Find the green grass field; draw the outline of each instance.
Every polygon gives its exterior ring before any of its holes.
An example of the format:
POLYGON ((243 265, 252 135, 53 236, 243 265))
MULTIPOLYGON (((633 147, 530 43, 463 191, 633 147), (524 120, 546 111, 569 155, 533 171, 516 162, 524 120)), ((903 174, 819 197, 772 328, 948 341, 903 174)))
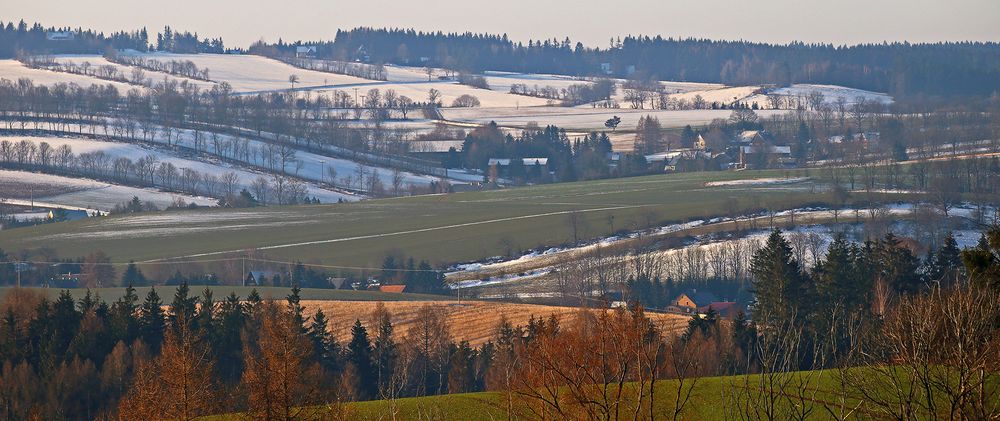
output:
MULTIPOLYGON (((859 401, 854 398, 840 399, 845 395, 841 390, 837 371, 815 371, 782 374, 778 383, 785 385, 785 390, 770 396, 759 391, 766 389, 759 383, 761 379, 758 375, 744 376, 700 378, 695 384, 690 400, 683 408, 680 419, 689 420, 711 420, 734 419, 736 405, 743 408, 758 406, 773 399, 778 417, 787 416, 792 411, 810 411, 809 419, 831 419, 827 409, 837 411, 842 404, 849 409, 858 405, 859 401)), ((371 401, 351 403, 346 406, 350 419, 373 420, 422 420, 433 419, 456 420, 507 420, 506 403, 506 394, 501 392, 483 392, 399 399, 392 403, 385 401, 371 401)), ((674 398, 679 383, 675 379, 656 382, 653 412, 656 419, 671 419, 676 405, 674 398)), ((522 412, 524 403, 515 398, 515 419, 535 419, 522 412)), ((235 415, 224 415, 208 418, 219 420, 240 419, 235 415)), ((855 413, 863 418, 870 418, 873 414, 855 413)), ((692 380, 688 378, 685 388, 689 387, 692 380)), ((630 412, 626 418, 632 419, 630 412)), ((639 419, 649 419, 645 415, 639 419)))
MULTIPOLYGON (((371 301, 404 301, 449 300, 448 296, 434 295, 386 293, 375 291, 361 291, 305 288, 301 290, 300 295, 303 300, 371 301)), ((221 300, 233 292, 241 298, 246 298, 253 288, 236 286, 210 286, 215 300, 221 300)), ((25 290, 41 292, 51 299, 55 299, 63 291, 69 291, 77 300, 86 294, 87 289, 77 288, 73 289, 43 288, 24 288, 25 290)), ((282 301, 291 292, 289 287, 256 287, 260 296, 265 299, 271 298, 282 301)), ((89 290, 105 301, 111 302, 116 300, 125 294, 125 288, 97 288, 89 290)), ((170 286, 160 286, 155 288, 163 301, 169 303, 177 287, 170 286)), ((148 292, 150 287, 138 287, 135 292, 142 300, 148 292)), ((191 293, 201 295, 205 286, 191 286, 191 293)), ((0 287, 0 301, 12 288, 0 287)))
POLYGON ((351 204, 235 209, 215 209, 116 216, 9 230, 0 232, 0 248, 11 252, 23 249, 52 248, 61 257, 77 257, 102 249, 117 263, 172 258, 210 260, 231 257, 247 249, 258 248, 257 256, 322 264, 377 267, 387 252, 395 251, 439 265, 501 255, 506 248, 515 251, 569 243, 573 238, 569 215, 579 211, 578 238, 583 239, 602 236, 618 230, 725 215, 733 197, 741 208, 759 207, 786 208, 825 202, 828 195, 812 190, 813 181, 782 187, 705 187, 707 181, 812 175, 802 170, 687 173, 545 185, 512 189, 365 201, 351 204))

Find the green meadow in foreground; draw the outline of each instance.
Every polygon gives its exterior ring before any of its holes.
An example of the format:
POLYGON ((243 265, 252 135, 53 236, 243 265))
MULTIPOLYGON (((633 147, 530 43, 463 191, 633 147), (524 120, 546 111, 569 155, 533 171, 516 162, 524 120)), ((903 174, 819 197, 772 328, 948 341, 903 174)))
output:
MULTIPOLYGON (((704 420, 733 419, 737 406, 745 408, 763 405, 773 400, 777 415, 810 412, 809 419, 831 419, 830 411, 851 411, 860 402, 841 393, 838 372, 830 370, 782 374, 773 380, 778 389, 773 395, 763 394, 760 375, 685 379, 684 392, 694 384, 690 399, 683 407, 679 419, 704 420)), ((481 392, 398 399, 392 402, 384 400, 348 403, 344 408, 337 408, 336 412, 346 414, 347 419, 376 420, 382 419, 411 420, 443 419, 448 420, 507 420, 506 402, 507 394, 503 392, 481 392)), ((655 419, 673 419, 675 398, 679 383, 676 379, 656 382, 653 412, 655 419)), ((514 419, 536 419, 523 406, 527 402, 515 397, 514 419)), ((214 420, 231 420, 240 419, 238 414, 209 417, 214 420)), ((634 397, 631 404, 627 403, 621 409, 629 415, 623 418, 631 419, 634 397)), ((318 413, 330 413, 332 409, 317 407, 318 413)), ((634 385, 626 384, 625 388, 631 391, 634 385)), ((638 419, 649 419, 647 415, 638 419)), ((612 395, 616 389, 612 385, 612 395)))

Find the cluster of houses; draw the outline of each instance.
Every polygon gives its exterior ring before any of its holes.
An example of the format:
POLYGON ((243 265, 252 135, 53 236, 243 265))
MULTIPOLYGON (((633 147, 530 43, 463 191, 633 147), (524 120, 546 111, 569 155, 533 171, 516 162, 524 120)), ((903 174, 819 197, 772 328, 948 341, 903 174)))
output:
POLYGON ((677 149, 645 156, 647 163, 656 167, 664 172, 670 172, 696 170, 755 169, 766 168, 791 168, 796 166, 796 161, 792 155, 791 146, 777 144, 767 132, 762 130, 747 130, 738 133, 725 150, 714 150, 709 147, 703 135, 698 134, 694 140, 691 148, 677 149))
MULTIPOLYGON (((757 169, 771 168, 782 169, 793 168, 798 165, 791 146, 777 142, 771 134, 763 130, 747 130, 739 133, 732 139, 728 147, 722 151, 711 150, 702 134, 697 135, 691 148, 673 150, 645 156, 647 162, 666 172, 684 171, 689 170, 757 169), (683 165, 692 162, 703 162, 701 166, 683 165)), ((869 149, 879 141, 879 132, 864 132, 846 136, 831 136, 824 141, 829 144, 855 143, 863 150, 869 149)), ((823 139, 811 139, 809 143, 823 142, 823 139)))

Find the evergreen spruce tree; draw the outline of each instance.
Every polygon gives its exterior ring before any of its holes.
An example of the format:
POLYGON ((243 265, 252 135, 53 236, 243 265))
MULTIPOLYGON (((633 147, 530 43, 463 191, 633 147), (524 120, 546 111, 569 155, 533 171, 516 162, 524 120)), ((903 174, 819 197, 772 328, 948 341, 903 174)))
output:
POLYGON ((134 262, 131 260, 122 277, 122 284, 128 286, 145 286, 148 282, 144 275, 134 262))
POLYGON ((110 312, 111 328, 113 336, 127 344, 131 344, 139 336, 138 323, 136 316, 139 298, 136 294, 135 289, 131 286, 127 286, 124 294, 111 307, 110 312))
POLYGON ((300 290, 301 290, 297 284, 292 286, 291 293, 286 298, 289 313, 295 326, 302 332, 304 333, 306 328, 305 325, 305 320, 303 314, 304 308, 301 304, 300 290))
POLYGON ((393 326, 387 312, 377 319, 378 326, 372 349, 375 368, 375 373, 377 388, 381 397, 390 391, 392 375, 395 368, 397 357, 397 345, 393 339, 393 326))
POLYGON ((357 394, 360 399, 366 399, 376 397, 376 380, 374 374, 373 358, 371 345, 367 331, 358 319, 352 327, 352 337, 347 350, 348 356, 347 360, 353 367, 358 378, 357 381, 358 387, 357 394))
POLYGON ((1000 290, 1000 225, 994 225, 981 237, 976 247, 968 248, 961 253, 963 264, 971 281, 976 284, 1000 290))
POLYGON ((869 286, 863 285, 859 270, 853 245, 848 241, 842 233, 837 233, 830 245, 825 260, 818 263, 813 271, 816 285, 817 297, 816 304, 822 307, 841 306, 846 309, 855 309, 863 305, 865 293, 869 290, 869 286))
POLYGON ((215 316, 216 306, 214 300, 213 292, 210 288, 206 287, 203 292, 201 304, 198 308, 196 316, 196 324, 204 335, 215 338, 215 316))
POLYGON ((339 359, 340 351, 339 346, 332 334, 329 331, 328 320, 321 309, 317 309, 307 330, 307 334, 313 346, 313 356, 328 373, 336 373, 340 371, 339 359))
POLYGON ((218 329, 213 341, 218 359, 217 369, 224 382, 231 383, 239 380, 243 365, 243 342, 241 334, 244 328, 247 319, 246 306, 235 293, 231 292, 219 306, 218 313, 218 329))
POLYGON ((935 254, 932 269, 929 274, 931 278, 930 281, 935 281, 939 282, 944 286, 948 286, 953 285, 958 282, 962 267, 961 252, 953 235, 949 232, 942 245, 935 254))
POLYGON ((164 313, 161 307, 163 303, 153 287, 151 288, 139 310, 139 334, 144 343, 150 348, 152 354, 157 354, 162 343, 165 325, 164 313))
POLYGON ((910 250, 903 246, 894 234, 890 233, 881 240, 877 242, 873 250, 874 254, 867 259, 872 262, 871 266, 875 271, 875 276, 880 277, 896 292, 907 294, 918 292, 923 285, 923 281, 919 273, 920 262, 918 258, 914 256, 910 250))
POLYGON ((776 229, 769 236, 764 247, 757 251, 752 258, 751 271, 754 277, 753 286, 756 299, 754 305, 754 320, 760 323, 777 325, 791 323, 798 325, 808 317, 812 300, 810 296, 812 292, 807 277, 803 274, 797 261, 793 260, 793 254, 790 246, 781 234, 781 231, 776 229))
POLYGON ((169 322, 171 327, 176 330, 180 323, 190 323, 194 325, 195 330, 197 330, 197 322, 195 317, 199 300, 199 297, 190 295, 190 289, 186 281, 180 284, 177 288, 172 302, 170 306, 169 322))

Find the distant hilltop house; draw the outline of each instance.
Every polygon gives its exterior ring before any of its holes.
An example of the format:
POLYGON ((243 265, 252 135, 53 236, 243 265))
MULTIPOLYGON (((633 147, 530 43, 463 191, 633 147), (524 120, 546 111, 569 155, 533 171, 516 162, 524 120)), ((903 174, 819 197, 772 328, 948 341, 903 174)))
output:
POLYGON ((368 63, 370 60, 370 56, 366 49, 364 45, 360 45, 355 52, 353 57, 356 62, 368 63))
POLYGON ((46 31, 46 39, 49 41, 71 41, 75 39, 75 33, 71 31, 46 31))
POLYGON ((605 63, 600 63, 600 68, 602 73, 606 75, 610 75, 613 73, 612 70, 612 64, 608 62, 603 62, 605 63))
POLYGON ((295 53, 296 58, 315 58, 317 54, 317 46, 297 46, 295 53))

